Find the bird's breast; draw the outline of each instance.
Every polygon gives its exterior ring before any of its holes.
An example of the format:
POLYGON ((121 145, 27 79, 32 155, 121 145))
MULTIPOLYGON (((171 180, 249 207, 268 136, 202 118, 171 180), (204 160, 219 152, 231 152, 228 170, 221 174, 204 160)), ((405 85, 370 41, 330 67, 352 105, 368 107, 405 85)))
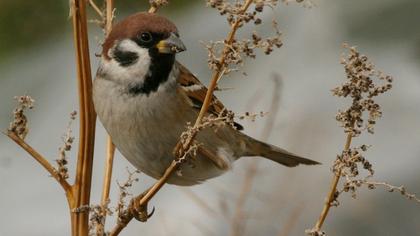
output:
POLYGON ((183 99, 183 97, 177 95, 177 89, 171 89, 159 90, 148 95, 141 95, 133 96, 125 93, 117 86, 110 81, 102 79, 96 79, 94 83, 94 104, 99 118, 115 144, 121 153, 135 166, 144 172, 154 177, 160 176, 163 170, 170 164, 172 155, 172 150, 186 126, 187 122, 193 120, 196 114, 183 99))

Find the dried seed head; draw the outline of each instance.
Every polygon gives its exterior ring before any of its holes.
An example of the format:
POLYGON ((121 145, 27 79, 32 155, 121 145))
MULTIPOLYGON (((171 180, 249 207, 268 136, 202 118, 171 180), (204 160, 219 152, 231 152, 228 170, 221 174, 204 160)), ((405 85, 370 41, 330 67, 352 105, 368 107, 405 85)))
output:
POLYGON ((347 80, 344 84, 332 90, 333 95, 340 97, 352 97, 352 105, 347 109, 343 111, 339 110, 335 119, 340 122, 346 133, 350 133, 354 136, 358 136, 365 129, 370 133, 374 133, 374 125, 376 124, 376 120, 382 116, 381 107, 373 99, 377 96, 386 92, 392 88, 392 77, 381 72, 376 71, 373 65, 366 56, 359 53, 355 47, 351 47, 344 43, 343 47, 348 49, 349 53, 341 58, 341 62, 344 66, 347 80), (363 114, 367 111, 367 120, 363 119, 363 114), (384 84, 378 86, 376 82, 383 82, 384 84))
POLYGON ((167 5, 170 2, 167 0, 149 0, 150 5, 157 8, 167 5))
POLYGON ((30 96, 26 95, 22 96, 17 96, 13 98, 19 103, 13 112, 14 120, 10 123, 8 131, 13 133, 22 139, 24 139, 29 131, 28 122, 28 120, 24 113, 26 109, 31 109, 33 108, 34 100, 30 96))
MULTIPOLYGON (((275 35, 271 37, 263 38, 259 36, 254 32, 252 35, 252 39, 234 39, 232 42, 222 41, 211 42, 206 45, 208 52, 208 62, 209 66, 212 70, 216 70, 220 68, 226 68, 225 75, 232 71, 236 71, 243 66, 244 57, 256 58, 255 48, 259 48, 266 54, 270 54, 274 49, 282 46, 281 35, 277 27, 277 23, 273 23, 275 35)), ((207 5, 218 10, 221 15, 226 15, 228 24, 237 26, 237 28, 241 28, 247 23, 253 22, 256 26, 262 24, 262 19, 258 17, 258 14, 265 10, 265 6, 273 7, 278 4, 278 0, 258 0, 254 1, 254 10, 243 12, 244 2, 223 0, 207 0, 207 5)))
POLYGON ((63 144, 59 149, 59 158, 55 160, 57 164, 57 171, 59 175, 62 179, 66 179, 69 177, 67 165, 68 163, 66 153, 67 152, 71 150, 73 142, 74 142, 74 136, 72 136, 72 131, 71 129, 72 121, 74 121, 78 112, 74 111, 70 113, 70 120, 67 126, 67 128, 66 132, 63 136, 62 138, 63 144))

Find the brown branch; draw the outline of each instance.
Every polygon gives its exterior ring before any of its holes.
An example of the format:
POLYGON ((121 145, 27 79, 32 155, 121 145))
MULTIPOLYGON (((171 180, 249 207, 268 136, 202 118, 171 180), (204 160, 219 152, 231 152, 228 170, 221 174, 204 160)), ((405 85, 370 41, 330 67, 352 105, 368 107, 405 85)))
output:
POLYGON ((80 122, 78 157, 76 171, 75 182, 72 187, 74 196, 71 206, 72 235, 88 235, 89 211, 85 210, 81 211, 76 211, 73 209, 80 209, 81 207, 89 205, 90 197, 94 145, 96 114, 93 107, 92 96, 92 85, 91 70, 89 54, 89 46, 87 28, 86 1, 82 0, 73 0, 72 5, 72 11, 73 33, 76 53, 77 75, 79 96, 80 122))
MULTIPOLYGON (((119 220, 117 224, 111 231, 109 235, 114 236, 119 235, 119 234, 127 225, 134 217, 133 213, 133 209, 128 209, 126 216, 122 219, 119 220)), ((149 199, 154 196, 155 193, 163 186, 164 182, 158 183, 161 181, 159 181, 154 185, 153 185, 151 189, 148 190, 146 195, 149 194, 148 198, 146 199, 149 199), (150 190, 155 189, 153 192, 150 190)), ((156 13, 159 7, 155 4, 152 4, 148 11, 150 13, 156 13)), ((164 179, 165 183, 166 182, 165 175, 166 174, 168 170, 167 170, 163 176, 161 180, 164 179)), ((140 204, 138 205, 143 205, 148 202, 148 201, 144 203, 144 202, 141 201, 142 197, 140 200, 140 204)), ((174 164, 175 163, 171 163, 171 165, 168 169, 171 169, 172 164, 174 164)), ((169 170, 171 174, 175 169, 175 168, 173 170, 169 170)), ((107 13, 108 15, 108 11, 107 9, 107 13)), ((134 197, 133 202, 135 199, 134 197)), ((108 5, 107 8, 108 10, 108 5)))
MULTIPOLYGON (((221 62, 221 66, 214 73, 205 98, 203 105, 197 118, 195 122, 194 127, 198 127, 200 124, 209 107, 212 95, 216 87, 218 81, 223 75, 226 68, 225 62, 227 53, 232 44, 234 40, 235 34, 237 30, 242 22, 239 18, 231 27, 231 30, 225 42, 226 42, 222 55, 220 62, 221 62)), ((139 206, 145 206, 150 200, 163 186, 178 167, 179 164, 175 159, 165 171, 163 175, 150 189, 141 199, 136 198, 139 206)), ((179 141, 174 151, 176 158, 184 155, 186 150, 192 145, 195 134, 187 141, 189 142, 185 145, 182 145, 179 141)), ((133 217, 133 213, 129 213, 123 223, 121 222, 115 226, 115 227, 111 232, 110 236, 118 235, 125 226, 130 222, 133 217)), ((247 0, 240 10, 239 14, 244 14, 253 1, 251 0, 247 0)), ((152 13, 155 12, 154 6, 154 4, 148 11, 152 13)), ((132 212, 132 208, 129 212, 132 212)))
MULTIPOLYGON (((341 168, 334 176, 331 185, 330 190, 329 192, 322 211, 316 224, 313 230, 316 231, 320 231, 325 220, 332 205, 332 203, 335 199, 335 195, 337 190, 337 186, 341 176, 341 168)), ((345 144, 344 151, 348 151, 350 147, 353 135, 353 133, 348 133, 347 136, 345 144)), ((353 123, 353 128, 354 126, 354 121, 353 123)))
POLYGON ((114 0, 106 0, 106 11, 105 34, 107 35, 111 32, 113 23, 114 15, 114 0))
POLYGON ((109 203, 109 196, 111 183, 113 167, 115 148, 114 144, 113 144, 110 136, 108 136, 107 143, 107 150, 105 164, 104 176, 101 200, 101 205, 102 210, 105 214, 102 216, 104 220, 100 223, 102 224, 97 224, 96 231, 98 236, 103 234, 106 220, 106 209, 109 203))
POLYGON ((43 166, 46 171, 59 183, 65 192, 68 196, 68 198, 71 194, 71 185, 66 181, 67 180, 62 178, 54 167, 50 164, 48 160, 47 160, 33 148, 22 139, 12 132, 4 133, 22 148, 42 166, 43 166))
POLYGON ((150 13, 156 13, 157 11, 157 7, 153 6, 152 5, 148 11, 150 13))
MULTIPOLYGON (((212 95, 217 85, 217 81, 222 77, 226 68, 225 61, 227 52, 233 42, 235 34, 240 25, 241 21, 242 20, 238 20, 231 26, 231 30, 226 40, 226 42, 220 62, 221 62, 221 66, 214 73, 211 81, 204 101, 199 114, 195 122, 194 127, 196 128, 201 124, 202 120, 208 109, 211 101, 212 95)), ((162 177, 152 187, 146 195, 141 199, 140 204, 141 205, 147 204, 150 200, 161 188, 166 182, 172 174, 178 167, 178 163, 175 159, 166 170, 162 177)), ((182 156, 188 148, 192 145, 194 137, 198 133, 194 133, 188 141, 186 145, 182 145, 179 141, 174 151, 176 157, 182 156)), ((252 0, 247 0, 241 9, 240 14, 244 13, 248 8, 252 2, 252 0)))
MULTIPOLYGON (((106 210, 109 203, 109 196, 111 185, 113 166, 115 151, 115 146, 112 141, 111 137, 108 134, 107 138, 106 151, 106 156, 104 172, 102 193, 100 206, 104 215, 102 215, 102 222, 96 225, 96 235, 103 235, 105 229, 106 215, 107 217, 106 210)), ((106 11, 104 31, 106 36, 111 32, 113 23, 114 13, 114 4, 113 0, 106 0, 106 11)))
POLYGON ((89 0, 88 2, 89 4, 101 18, 103 18, 103 14, 101 10, 96 4, 94 1, 95 0, 89 0))
MULTIPOLYGON (((226 68, 225 60, 229 50, 234 40, 236 32, 243 20, 239 19, 232 24, 231 29, 226 40, 225 39, 225 44, 222 55, 220 61, 220 66, 213 75, 200 112, 195 122, 195 127, 199 126, 210 105, 213 95, 213 93, 216 87, 218 82, 223 75, 226 68)), ((247 0, 244 4, 238 14, 244 14, 253 1, 251 0, 247 0)), ((184 147, 185 150, 188 149, 184 147)), ((190 143, 188 146, 192 144, 190 143)))

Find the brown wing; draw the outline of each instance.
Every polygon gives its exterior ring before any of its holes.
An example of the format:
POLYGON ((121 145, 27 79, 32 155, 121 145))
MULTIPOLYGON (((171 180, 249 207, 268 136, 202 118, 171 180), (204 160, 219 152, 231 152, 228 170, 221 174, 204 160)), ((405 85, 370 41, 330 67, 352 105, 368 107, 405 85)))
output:
MULTIPOLYGON (((187 95, 191 100, 193 104, 196 109, 201 109, 207 92, 207 88, 184 66, 177 62, 178 67, 180 72, 178 82, 187 95)), ((223 109, 224 109, 224 105, 213 95, 212 101, 208 110, 208 112, 218 116, 223 109)), ((239 130, 243 130, 243 128, 240 124, 234 123, 236 128, 239 130)))

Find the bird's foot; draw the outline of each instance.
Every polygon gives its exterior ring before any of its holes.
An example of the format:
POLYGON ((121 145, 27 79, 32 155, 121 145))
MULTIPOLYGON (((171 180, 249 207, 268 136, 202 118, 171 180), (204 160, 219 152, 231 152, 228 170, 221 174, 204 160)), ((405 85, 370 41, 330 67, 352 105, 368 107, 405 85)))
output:
POLYGON ((131 212, 135 219, 136 219, 141 222, 145 222, 153 215, 155 211, 155 206, 149 214, 148 209, 148 204, 140 204, 140 200, 145 196, 149 189, 148 189, 140 195, 136 197, 131 200, 129 208, 132 209, 131 212))

